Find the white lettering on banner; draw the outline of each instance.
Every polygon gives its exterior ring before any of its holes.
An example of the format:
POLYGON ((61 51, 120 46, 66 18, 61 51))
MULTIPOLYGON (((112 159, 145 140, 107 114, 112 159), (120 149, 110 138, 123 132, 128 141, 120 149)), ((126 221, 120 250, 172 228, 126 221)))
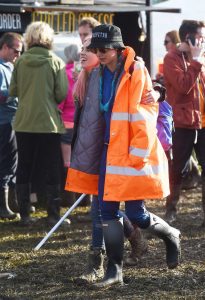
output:
POLYGON ((16 29, 21 29, 22 25, 21 27, 21 19, 20 14, 0 14, 0 29, 6 30, 9 29, 9 30, 16 29))

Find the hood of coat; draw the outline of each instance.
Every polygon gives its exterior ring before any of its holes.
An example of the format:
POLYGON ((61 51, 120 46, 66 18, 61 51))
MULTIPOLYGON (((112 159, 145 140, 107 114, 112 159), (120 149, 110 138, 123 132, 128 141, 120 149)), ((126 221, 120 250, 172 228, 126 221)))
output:
POLYGON ((131 47, 127 46, 125 50, 123 52, 124 56, 125 54, 126 59, 124 67, 125 72, 129 72, 129 69, 134 60, 136 55, 135 51, 131 47))
POLYGON ((38 67, 51 61, 54 55, 54 54, 52 51, 45 48, 36 46, 31 48, 25 52, 24 51, 23 55, 19 58, 23 61, 29 66, 34 67, 38 67))

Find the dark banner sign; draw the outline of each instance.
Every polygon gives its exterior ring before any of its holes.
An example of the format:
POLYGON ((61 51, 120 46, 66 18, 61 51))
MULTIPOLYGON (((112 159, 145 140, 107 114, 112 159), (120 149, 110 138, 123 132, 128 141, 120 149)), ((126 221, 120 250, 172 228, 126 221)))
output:
POLYGON ((68 12, 63 13, 57 12, 59 13, 53 12, 55 13, 49 12, 33 12, 32 15, 32 21, 41 21, 49 23, 49 25, 53 28, 55 32, 73 32, 77 30, 79 21, 84 17, 89 17, 91 16, 98 20, 100 23, 109 24, 113 24, 113 19, 115 14, 111 13, 85 13, 87 12, 79 13, 78 13, 70 11, 68 12))
POLYGON ((19 32, 21 33, 25 31, 26 26, 31 22, 31 14, 29 13, 0 13, 0 32, 9 32, 7 31, 19 32))

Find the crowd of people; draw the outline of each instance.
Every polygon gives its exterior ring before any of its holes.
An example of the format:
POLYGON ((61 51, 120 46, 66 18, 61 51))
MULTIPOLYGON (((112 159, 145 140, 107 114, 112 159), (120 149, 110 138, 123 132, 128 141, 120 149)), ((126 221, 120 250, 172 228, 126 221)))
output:
MULTIPOLYGON (((110 24, 101 24, 93 18, 84 18, 79 25, 79 33, 82 43, 81 53, 75 44, 68 45, 65 49, 66 65, 52 50, 54 32, 50 26, 43 22, 33 22, 27 27, 24 38, 15 33, 5 33, 0 40, 0 207, 0 219, 14 219, 20 214, 20 224, 26 226, 32 225, 36 220, 30 216, 32 209, 30 201, 30 186, 36 162, 40 161, 44 170, 48 225, 55 225, 60 218, 61 196, 61 166, 63 165, 63 186, 71 199, 75 193, 92 195, 91 206, 92 234, 87 272, 78 279, 82 282, 91 283, 100 288, 123 283, 123 261, 134 266, 148 248, 143 233, 148 232, 163 240, 166 248, 166 261, 168 268, 173 269, 179 265, 181 252, 180 241, 180 230, 172 226, 177 217, 177 204, 179 200, 183 177, 187 172, 194 149, 201 169, 202 205, 205 216, 205 118, 204 52, 205 32, 205 23, 198 21, 184 20, 178 31, 167 32, 164 42, 167 51, 163 65, 163 74, 157 74, 156 80, 159 84, 154 86, 143 60, 139 58, 131 47, 124 45, 120 28, 110 24), (162 199, 166 198, 165 220, 148 211, 145 205, 145 199, 162 199), (159 124, 158 120, 162 111, 166 110, 161 120, 169 113, 169 121, 173 114, 174 130, 163 121, 159 124), (124 260, 124 236, 129 240, 131 247, 130 257, 124 260), (81 70, 75 70, 75 63, 80 60, 81 70), (125 202, 125 212, 120 210, 120 202, 125 202), (107 266, 104 270, 104 258, 107 254, 107 266)), ((71 224, 66 219, 64 225, 71 224)))

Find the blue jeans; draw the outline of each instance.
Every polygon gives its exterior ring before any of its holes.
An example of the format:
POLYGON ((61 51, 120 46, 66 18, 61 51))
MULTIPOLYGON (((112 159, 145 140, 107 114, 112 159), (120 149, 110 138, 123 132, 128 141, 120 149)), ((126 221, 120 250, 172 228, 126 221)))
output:
POLYGON ((94 248, 104 249, 105 248, 103 236, 102 225, 102 219, 101 212, 98 199, 98 196, 93 196, 91 206, 92 227, 92 240, 91 247, 94 248))
MULTIPOLYGON (((148 211, 147 211, 143 200, 134 200, 130 201, 126 201, 125 204, 125 213, 128 218, 132 223, 137 225, 139 228, 146 229, 150 224, 150 215, 148 211)), ((120 202, 112 201, 108 201, 100 200, 100 205, 102 216, 103 221, 106 221, 120 218, 121 216, 119 212, 119 208, 120 202)))
MULTIPOLYGON (((100 206, 100 204, 97 196, 93 196, 93 198, 91 206, 92 228, 92 243, 91 247, 94 248, 104 249, 105 248, 103 236, 102 223, 102 216, 100 206)), ((128 212, 130 216, 129 220, 133 223, 138 224, 139 227, 143 228, 147 228, 149 226, 150 222, 149 214, 144 205, 144 201, 129 201, 131 202, 135 202, 135 204, 128 205, 130 212, 131 213, 128 212), (136 223, 136 217, 138 221, 136 223), (140 223, 141 226, 139 226, 140 223)), ((126 222, 127 216, 124 212, 118 210, 116 216, 116 218, 121 218, 122 216, 124 223, 124 230, 125 236, 129 237, 132 231, 132 228, 130 228, 129 223, 130 222, 126 222)), ((108 220, 115 218, 113 217, 107 217, 109 218, 105 220, 108 220)), ((118 206, 119 208, 119 203, 115 202, 118 206)), ((125 206, 127 206, 126 203, 125 206)))
POLYGON ((0 127, 0 189, 4 189, 10 187, 15 186, 16 179, 17 159, 17 148, 15 132, 12 129, 12 127, 10 123, 6 123, 8 124, 1 124, 0 127))

